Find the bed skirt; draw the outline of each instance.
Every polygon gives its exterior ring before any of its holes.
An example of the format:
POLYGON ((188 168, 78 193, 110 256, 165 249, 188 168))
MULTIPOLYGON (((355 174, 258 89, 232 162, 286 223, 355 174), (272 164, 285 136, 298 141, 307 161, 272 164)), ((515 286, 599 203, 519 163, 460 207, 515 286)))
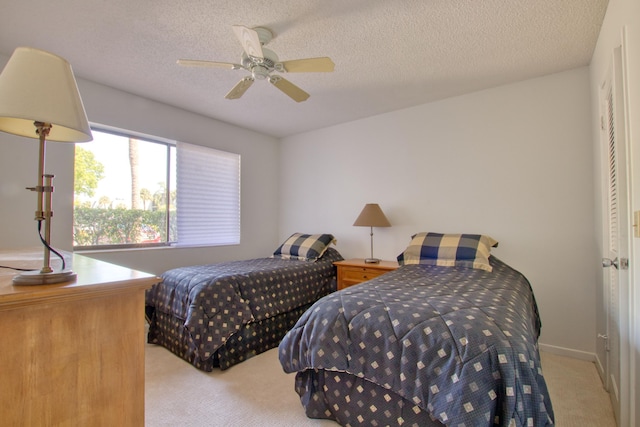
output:
POLYGON ((300 317, 312 304, 308 304, 275 316, 246 324, 242 329, 230 336, 222 347, 218 348, 208 360, 201 360, 196 354, 196 346, 191 342, 189 334, 184 325, 186 320, 155 310, 146 318, 150 325, 147 342, 163 346, 173 353, 201 370, 209 372, 216 368, 224 370, 251 357, 277 347, 288 330, 292 328, 300 317))
POLYGON ((379 426, 444 427, 440 422, 431 418, 428 412, 390 390, 384 388, 363 378, 355 376, 347 372, 313 369, 297 372, 295 380, 295 390, 300 396, 308 418, 327 419, 335 421, 343 426, 354 426, 358 425, 379 426))

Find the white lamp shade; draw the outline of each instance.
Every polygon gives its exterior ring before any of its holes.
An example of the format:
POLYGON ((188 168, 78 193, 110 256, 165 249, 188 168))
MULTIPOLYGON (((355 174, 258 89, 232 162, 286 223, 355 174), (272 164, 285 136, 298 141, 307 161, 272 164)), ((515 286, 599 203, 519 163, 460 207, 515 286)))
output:
POLYGON ((0 75, 0 130, 14 134, 38 139, 33 122, 44 122, 52 125, 46 140, 62 142, 85 142, 93 139, 84 108, 70 64, 65 59, 45 51, 26 47, 18 47, 0 75))

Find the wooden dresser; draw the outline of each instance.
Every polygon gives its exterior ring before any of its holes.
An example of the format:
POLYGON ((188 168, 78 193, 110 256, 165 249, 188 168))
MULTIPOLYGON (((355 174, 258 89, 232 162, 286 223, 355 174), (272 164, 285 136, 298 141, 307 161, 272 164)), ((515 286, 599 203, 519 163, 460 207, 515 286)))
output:
MULTIPOLYGON (((12 278, 18 273, 0 267, 0 406, 2 410, 2 425, 13 426, 98 426, 144 426, 144 292, 159 280, 156 276, 73 254, 69 256, 68 266, 78 274, 75 282, 47 285, 12 285, 12 278)), ((0 265, 25 268, 39 268, 42 264, 42 252, 0 252, 0 265)), ((52 265, 59 261, 52 256, 52 265)))
POLYGON ((334 264, 337 268, 337 289, 340 290, 363 282, 374 278, 393 270, 397 269, 399 265, 396 261, 381 261, 378 263, 365 263, 364 259, 349 259, 335 262, 334 264))

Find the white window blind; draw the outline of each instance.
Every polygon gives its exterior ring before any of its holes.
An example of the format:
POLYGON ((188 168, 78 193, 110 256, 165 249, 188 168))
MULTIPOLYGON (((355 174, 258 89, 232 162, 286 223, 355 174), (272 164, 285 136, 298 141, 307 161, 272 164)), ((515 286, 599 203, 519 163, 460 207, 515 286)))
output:
POLYGON ((177 245, 215 245, 236 244, 240 243, 240 155, 177 141, 177 245))

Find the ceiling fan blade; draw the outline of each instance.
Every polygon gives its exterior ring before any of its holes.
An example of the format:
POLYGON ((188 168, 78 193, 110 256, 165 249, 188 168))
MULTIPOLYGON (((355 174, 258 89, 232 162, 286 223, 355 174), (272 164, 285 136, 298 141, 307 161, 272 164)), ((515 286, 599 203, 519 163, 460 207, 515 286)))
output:
POLYGON ((254 78, 249 76, 245 77, 236 84, 225 96, 226 99, 239 99, 254 82, 254 78))
POLYGON ((269 76, 269 82, 271 83, 295 101, 300 102, 304 101, 308 99, 310 95, 301 89, 297 86, 285 79, 281 77, 277 76, 269 76))
POLYGON ((244 26, 238 25, 234 25, 233 28, 234 31, 243 48, 247 55, 257 58, 264 58, 261 44, 258 33, 254 30, 244 26))
POLYGON ((178 59, 177 64, 185 66, 206 67, 220 68, 235 69, 239 69, 244 68, 239 64, 221 62, 209 61, 198 60, 178 59))
POLYGON ((281 62, 284 71, 289 72, 333 72, 335 65, 331 59, 327 57, 320 57, 316 58, 311 58, 285 61, 281 62))

